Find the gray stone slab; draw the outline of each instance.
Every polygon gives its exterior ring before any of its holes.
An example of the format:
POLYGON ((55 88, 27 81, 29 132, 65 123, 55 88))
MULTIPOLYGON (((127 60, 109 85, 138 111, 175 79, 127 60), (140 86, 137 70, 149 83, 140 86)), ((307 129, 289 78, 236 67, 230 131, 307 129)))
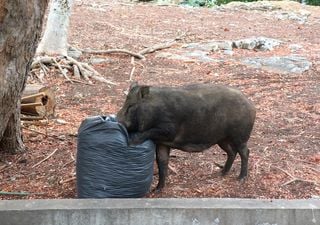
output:
POLYGON ((247 65, 272 71, 277 72, 289 74, 292 73, 301 73, 308 70, 311 67, 312 63, 305 58, 300 56, 293 55, 291 56, 284 56, 262 57, 258 57, 246 58, 242 60, 243 63, 247 65))
POLYGON ((202 224, 215 225, 265 225, 269 224, 286 225, 316 225, 320 224, 320 200, 315 199, 305 200, 268 200, 234 199, 221 199, 206 198, 202 199, 105 199, 97 200, 93 199, 47 200, 32 200, 0 201, 0 225, 49 225, 58 224, 77 225, 81 224, 100 225, 122 225, 126 224, 133 225, 169 224, 198 225, 202 224))

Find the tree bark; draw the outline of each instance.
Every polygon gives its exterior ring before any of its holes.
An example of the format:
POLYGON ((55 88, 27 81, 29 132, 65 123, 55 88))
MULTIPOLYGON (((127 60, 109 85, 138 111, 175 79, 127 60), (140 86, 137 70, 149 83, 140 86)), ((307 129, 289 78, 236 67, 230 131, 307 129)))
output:
POLYGON ((47 23, 43 37, 40 42, 37 50, 37 54, 54 55, 61 55, 66 56, 67 54, 68 45, 67 41, 69 24, 69 17, 70 17, 73 0, 52 0, 49 10, 48 18, 47 23))
POLYGON ((0 151, 5 150, 12 153, 25 150, 22 141, 20 123, 20 98, 25 85, 30 64, 38 43, 42 26, 43 17, 48 1, 49 0, 16 0, 4 1, 0 0, 0 5, 0 151))

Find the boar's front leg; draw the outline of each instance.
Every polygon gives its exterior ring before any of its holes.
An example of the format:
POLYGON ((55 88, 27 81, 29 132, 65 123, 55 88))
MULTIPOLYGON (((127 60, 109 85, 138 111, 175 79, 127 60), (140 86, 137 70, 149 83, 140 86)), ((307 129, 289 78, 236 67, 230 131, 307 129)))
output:
POLYGON ((156 159, 158 167, 159 175, 159 179, 158 184, 155 190, 153 191, 157 192, 160 192, 165 185, 165 181, 167 176, 168 166, 170 154, 170 147, 162 145, 157 145, 156 150, 156 159))

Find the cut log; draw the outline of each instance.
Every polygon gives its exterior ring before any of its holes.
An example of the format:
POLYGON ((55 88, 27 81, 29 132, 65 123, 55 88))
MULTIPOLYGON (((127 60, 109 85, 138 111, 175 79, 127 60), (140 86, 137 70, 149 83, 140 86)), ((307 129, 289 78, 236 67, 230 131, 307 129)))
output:
POLYGON ((37 120, 40 118, 44 118, 54 116, 56 102, 54 92, 48 87, 42 86, 44 85, 34 84, 28 84, 25 89, 22 96, 21 101, 21 113, 23 114, 21 119, 24 120, 24 118, 29 118, 28 120, 33 117, 37 120))

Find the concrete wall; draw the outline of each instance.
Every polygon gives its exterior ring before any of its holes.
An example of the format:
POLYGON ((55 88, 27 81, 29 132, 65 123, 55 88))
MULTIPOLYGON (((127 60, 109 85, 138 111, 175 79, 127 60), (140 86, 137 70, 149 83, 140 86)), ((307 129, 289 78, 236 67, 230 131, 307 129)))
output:
POLYGON ((93 199, 86 199, 78 200, 74 199, 66 200, 13 200, 9 201, 5 200, 0 201, 0 225, 159 225, 169 225, 173 224, 186 225, 293 225, 320 225, 320 199, 306 200, 261 200, 239 199, 212 199, 103 199, 99 200, 93 199))

